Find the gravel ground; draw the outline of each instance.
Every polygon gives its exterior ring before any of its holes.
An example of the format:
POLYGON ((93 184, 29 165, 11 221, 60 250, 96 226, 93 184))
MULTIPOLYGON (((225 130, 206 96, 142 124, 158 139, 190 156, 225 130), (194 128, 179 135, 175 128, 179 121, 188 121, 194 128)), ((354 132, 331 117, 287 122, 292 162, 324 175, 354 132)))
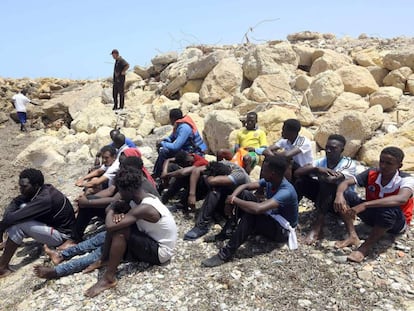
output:
MULTIPOLYGON (((260 237, 254 237, 243 245, 232 262, 216 268, 201 268, 200 261, 216 253, 220 245, 199 240, 192 242, 182 241, 183 234, 193 227, 194 220, 179 212, 174 214, 179 228, 179 239, 175 256, 171 262, 163 266, 151 266, 141 263, 125 263, 119 267, 117 287, 104 293, 93 299, 84 297, 83 292, 95 282, 102 271, 96 271, 87 275, 80 273, 57 280, 44 281, 35 277, 33 273, 33 265, 38 264, 52 265, 42 252, 41 246, 29 240, 25 246, 20 248, 11 263, 18 270, 8 277, 0 280, 0 310, 289 310, 414 310, 414 243, 410 232, 395 238, 389 236, 381 242, 371 255, 361 264, 347 263, 346 256, 352 249, 336 250, 333 245, 335 240, 342 238, 345 231, 342 223, 333 217, 329 218, 323 242, 315 246, 300 245, 299 250, 291 251, 284 245, 279 245, 260 237)), ((2 135, 1 149, 2 157, 0 174, 3 180, 0 199, 2 208, 17 193, 17 175, 23 166, 12 166, 13 158, 33 139, 29 134, 19 135, 18 126, 9 122, 0 131, 2 135)), ((72 185, 79 171, 66 167, 56 172, 45 172, 47 182, 53 183, 71 198, 75 198, 79 190, 72 185)), ((297 235, 304 236, 309 229, 312 218, 312 205, 302 200, 300 210, 300 225, 297 235)), ((362 239, 366 237, 369 229, 363 225, 358 225, 357 229, 362 239)), ((210 233, 219 232, 219 225, 215 225, 210 233)), ((80 168, 86 169, 87 164, 80 168)))

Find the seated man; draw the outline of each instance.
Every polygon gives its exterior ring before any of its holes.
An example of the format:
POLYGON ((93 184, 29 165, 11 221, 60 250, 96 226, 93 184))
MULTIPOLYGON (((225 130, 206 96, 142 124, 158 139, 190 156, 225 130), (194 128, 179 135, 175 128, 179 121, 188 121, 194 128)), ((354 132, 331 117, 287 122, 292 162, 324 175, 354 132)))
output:
POLYGON ((58 278, 82 271, 84 269, 84 273, 89 272, 85 268, 100 259, 106 235, 106 231, 102 231, 90 238, 66 249, 61 251, 50 249, 46 244, 44 247, 45 252, 56 266, 52 267, 37 265, 34 268, 34 274, 40 278, 51 279, 58 278), (80 255, 85 255, 77 258, 72 258, 80 255))
MULTIPOLYGON (((93 217, 97 217, 101 219, 105 219, 105 208, 111 203, 120 199, 120 195, 118 194, 118 190, 115 185, 111 185, 111 186, 93 195, 81 195, 77 200, 79 211, 73 231, 72 238, 75 242, 81 241, 83 237, 86 228, 93 217)), ((120 167, 127 169, 137 169, 143 171, 143 163, 140 157, 130 156, 125 158, 121 157, 120 167)), ((146 192, 151 193, 158 197, 159 195, 153 184, 148 181, 144 176, 142 179, 142 187, 146 192)))
POLYGON ((381 239, 386 232, 397 234, 404 232, 411 221, 413 209, 414 178, 410 175, 399 170, 402 166, 402 162, 404 158, 404 154, 402 150, 396 147, 386 147, 381 152, 379 162, 379 168, 371 168, 352 178, 345 179, 338 187, 334 205, 335 210, 340 213, 344 220, 349 236, 346 240, 336 242, 336 246, 340 248, 346 247, 352 245, 358 245, 360 241, 355 229, 353 222, 357 215, 365 223, 373 227, 371 232, 363 244, 355 251, 348 256, 348 260, 356 262, 361 262, 369 253, 377 241, 381 239), (356 184, 366 188, 365 192, 366 200, 361 199, 355 192, 344 192, 347 188, 356 184))
POLYGON ((326 214, 330 211, 333 211, 333 204, 335 197, 338 184, 346 178, 350 178, 354 176, 356 172, 356 166, 354 162, 351 158, 343 156, 342 155, 346 142, 345 138, 341 135, 334 134, 329 136, 325 148, 326 156, 320 159, 314 161, 313 165, 308 165, 301 167, 296 170, 294 175, 295 181, 294 185, 298 195, 299 200, 304 196, 315 203, 316 213, 316 219, 312 225, 312 229, 305 239, 306 244, 311 244, 322 238, 323 228, 326 214))
POLYGON ((161 176, 164 161, 168 158, 174 157, 179 150, 183 150, 189 153, 194 153, 203 156, 207 148, 193 120, 187 115, 185 117, 180 109, 171 109, 169 114, 170 122, 174 126, 172 134, 165 138, 157 144, 158 152, 158 157, 154 165, 153 175, 155 179, 161 176))
POLYGON ((259 161, 259 157, 267 147, 267 142, 266 133, 262 130, 258 128, 257 123, 257 112, 249 112, 246 117, 245 128, 240 129, 237 133, 234 149, 234 155, 231 160, 233 162, 244 168, 249 175, 251 171, 259 161))
MULTIPOLYGON (((184 235, 184 240, 194 240, 206 234, 209 230, 213 217, 216 212, 224 212, 224 203, 227 196, 236 188, 240 185, 250 182, 250 178, 244 169, 235 164, 225 160, 218 162, 210 162, 207 167, 202 167, 198 170, 194 171, 191 178, 198 175, 202 172, 207 178, 208 193, 203 203, 195 225, 193 228, 184 235)), ((190 194, 191 192, 191 185, 190 187, 190 194)))
POLYGON ((85 296, 93 297, 110 288, 115 287, 117 283, 116 276, 117 267, 124 258, 130 261, 144 261, 153 264, 162 264, 168 261, 173 255, 177 237, 177 228, 173 216, 160 200, 154 196, 144 192, 141 187, 142 175, 140 171, 134 169, 130 170, 121 169, 118 173, 116 179, 116 184, 118 188, 124 204, 130 207, 129 210, 117 206, 107 209, 106 221, 107 233, 103 254, 100 261, 93 266, 98 267, 106 262, 106 270, 101 279, 94 285, 85 292, 85 296))
POLYGON ((284 122, 282 129, 282 138, 273 145, 266 149, 263 153, 266 156, 273 155, 277 152, 291 160, 292 158, 292 163, 288 167, 286 174, 286 178, 291 182, 294 171, 299 167, 302 167, 313 162, 312 148, 310 140, 304 136, 300 136, 299 133, 301 129, 301 125, 299 121, 295 119, 289 119, 284 122))
POLYGON ((202 265, 208 267, 218 266, 232 259, 236 251, 247 239, 251 234, 261 234, 277 242, 289 242, 290 249, 297 249, 297 243, 295 229, 298 221, 298 203, 296 191, 284 176, 288 164, 286 158, 282 156, 276 155, 266 157, 263 166, 263 178, 258 181, 242 185, 235 189, 231 195, 227 197, 226 203, 237 207, 243 212, 234 232, 226 246, 220 249, 219 253, 210 258, 202 261, 202 265), (251 191, 259 189, 261 187, 265 187, 266 200, 258 203, 256 198, 251 191))
POLYGON ((12 200, 12 201, 6 209, 3 218, 0 222, 0 238, 6 230, 8 236, 2 256, 0 258, 0 277, 4 277, 12 272, 8 265, 19 245, 21 245, 24 238, 30 237, 38 242, 52 246, 59 246, 67 239, 71 233, 75 220, 74 210, 69 200, 58 190, 49 184, 44 184, 44 177, 41 171, 30 168, 22 171, 19 176, 19 184, 21 195, 12 200))
MULTIPOLYGON (((114 142, 114 138, 120 134, 121 134, 119 129, 114 129, 110 131, 110 137, 112 141, 113 142, 108 145, 116 148, 114 142)), ((95 169, 100 167, 101 165, 100 159, 102 155, 101 151, 99 151, 96 155, 95 160, 95 164, 94 162, 95 169)), ((125 137, 125 144, 130 148, 135 148, 137 147, 134 142, 130 139, 125 137)))
POLYGON ((101 150, 102 166, 92 171, 83 177, 82 177, 75 182, 76 186, 86 188, 85 191, 88 194, 96 193, 98 191, 112 185, 114 176, 119 167, 119 162, 117 159, 117 152, 115 148, 111 146, 104 146, 101 150))
MULTIPOLYGON (((173 209, 179 208, 185 211, 188 210, 188 200, 190 184, 190 177, 195 168, 208 166, 208 161, 203 157, 196 154, 191 154, 184 151, 179 151, 174 158, 170 158, 165 161, 161 178, 168 186, 167 191, 162 196, 162 202, 165 204, 183 188, 183 192, 181 195, 180 202, 173 207, 173 209)), ((197 199, 202 199, 205 195, 201 191, 197 191, 197 199)), ((202 190, 202 187, 197 187, 198 190, 202 190)))

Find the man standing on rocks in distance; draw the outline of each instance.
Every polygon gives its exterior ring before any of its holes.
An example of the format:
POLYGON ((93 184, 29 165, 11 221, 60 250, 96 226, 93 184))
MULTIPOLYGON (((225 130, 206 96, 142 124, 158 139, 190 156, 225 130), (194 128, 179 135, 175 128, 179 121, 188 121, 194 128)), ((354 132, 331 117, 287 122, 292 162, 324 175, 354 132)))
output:
POLYGON ((112 56, 115 60, 113 78, 113 97, 114 105, 113 110, 122 109, 124 108, 124 95, 125 77, 126 73, 129 68, 128 62, 121 57, 118 50, 114 49, 111 53, 112 56), (119 96, 119 107, 118 104, 118 94, 119 96))
POLYGON ((35 104, 33 105, 37 105, 39 104, 33 102, 27 97, 26 96, 27 91, 28 90, 24 89, 22 91, 12 97, 12 102, 16 110, 21 126, 21 131, 25 132, 27 131, 26 127, 27 117, 27 111, 26 106, 30 103, 35 104))

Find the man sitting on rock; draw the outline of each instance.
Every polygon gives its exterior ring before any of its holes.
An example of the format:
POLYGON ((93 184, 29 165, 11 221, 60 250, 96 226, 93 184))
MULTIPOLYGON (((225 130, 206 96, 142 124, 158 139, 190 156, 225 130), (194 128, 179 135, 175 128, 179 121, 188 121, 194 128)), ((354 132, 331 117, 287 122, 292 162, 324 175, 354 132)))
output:
MULTIPOLYGON (((110 137, 112 141, 113 142, 108 145, 116 148, 114 142, 115 137, 116 137, 121 133, 119 129, 112 129, 110 132, 110 137)), ((96 169, 100 167, 101 165, 100 159, 102 155, 101 150, 98 152, 97 152, 95 160, 95 165, 94 169, 96 169)), ((125 141, 124 143, 130 148, 137 148, 137 147, 134 142, 130 139, 126 137, 125 136, 125 141)))
POLYGON ((311 244, 322 238, 323 234, 323 228, 326 215, 329 211, 333 211, 333 203, 335 199, 336 191, 338 184, 346 178, 352 178, 355 174, 356 170, 356 166, 353 160, 349 157, 341 156, 346 143, 346 139, 342 135, 332 134, 328 138, 325 148, 326 156, 314 161, 313 165, 307 165, 299 168, 294 172, 295 180, 294 185, 298 195, 299 200, 304 196, 315 203, 316 213, 316 219, 312 225, 312 229, 305 239, 306 244, 311 244))
MULTIPOLYGON (((257 123, 257 112, 249 112, 246 117, 245 128, 240 129, 237 133, 234 149, 233 156, 231 160, 233 162, 244 168, 249 175, 251 171, 259 161, 259 157, 267 147, 267 142, 266 133, 262 130, 258 128, 257 123)), ((221 154, 224 150, 220 150, 221 154)))
POLYGON ((92 171, 83 177, 77 180, 76 186, 86 188, 85 190, 86 194, 90 194, 95 193, 100 190, 104 189, 113 184, 113 179, 116 173, 119 168, 119 162, 117 159, 117 151, 115 147, 107 145, 103 147, 100 152, 102 159, 102 166, 92 171))
POLYGON ((298 167, 302 167, 309 164, 313 162, 312 148, 310 140, 304 136, 298 135, 301 129, 301 125, 299 121, 295 119, 289 119, 284 122, 282 129, 282 138, 273 145, 266 149, 263 153, 266 156, 273 155, 277 152, 291 160, 292 158, 292 162, 287 169, 286 176, 289 181, 291 181, 294 172, 298 167))
POLYGON ((174 127, 172 134, 165 138, 157 144, 158 150, 158 157, 154 165, 153 175, 155 179, 161 176, 164 161, 169 158, 174 157, 179 150, 183 150, 189 153, 194 153, 203 156, 207 148, 193 120, 188 115, 184 116, 181 110, 177 108, 178 109, 171 109, 169 114, 170 122, 174 127))
POLYGON ((209 162, 202 156, 195 154, 191 154, 184 151, 179 151, 174 158, 170 158, 165 161, 161 178, 168 186, 167 190, 162 194, 162 202, 165 204, 182 190, 180 194, 180 202, 171 208, 172 210, 181 209, 186 212, 189 207, 193 209, 195 206, 188 206, 188 199, 190 195, 195 201, 196 199, 201 200, 205 195, 205 190, 203 193, 203 187, 196 187, 200 191, 190 192, 190 179, 193 171, 197 168, 207 166, 209 162))
MULTIPOLYGON (((86 228, 94 216, 103 220, 105 219, 105 208, 111 203, 120 199, 120 195, 115 185, 112 185, 105 189, 93 195, 82 195, 77 198, 77 203, 79 207, 79 211, 77 216, 73 234, 72 235, 72 239, 76 242, 82 241, 83 236, 86 228)), ((146 178, 145 178, 143 162, 140 157, 130 156, 125 157, 121 155, 120 160, 120 167, 127 169, 137 169, 143 172, 142 187, 145 191, 159 197, 159 194, 154 185, 146 178)), ((126 149, 123 153, 128 153, 126 149)))
POLYGON ((348 256, 348 260, 355 262, 361 262, 369 253, 377 241, 378 241, 388 232, 394 234, 398 234, 404 232, 411 221, 413 208, 414 178, 410 175, 399 170, 402 166, 404 155, 403 151, 399 148, 395 147, 386 147, 381 152, 379 162, 379 168, 370 168, 354 177, 345 179, 338 187, 334 205, 335 210, 340 213, 344 220, 349 236, 346 240, 336 242, 336 246, 340 248, 346 247, 352 245, 358 245, 360 242, 353 223, 356 215, 365 223, 373 227, 368 237, 362 245, 348 256), (365 200, 361 199, 355 192, 346 192, 346 189, 356 184, 365 188, 365 200))
POLYGON ((0 222, 0 238, 6 230, 8 236, 2 256, 0 258, 0 277, 8 276, 12 271, 9 267, 9 262, 24 238, 30 237, 39 242, 51 246, 59 246, 70 236, 75 220, 74 210, 69 200, 58 190, 49 184, 44 184, 44 177, 41 171, 31 168, 22 171, 19 176, 19 185, 21 195, 13 199, 5 211, 3 219, 0 222))
POLYGON ((278 155, 266 157, 263 166, 263 178, 258 181, 242 185, 235 189, 231 195, 226 198, 226 204, 239 208, 242 212, 241 217, 234 232, 231 237, 226 246, 220 249, 219 253, 210 258, 202 261, 202 265, 208 267, 213 267, 221 265, 232 259, 237 250, 247 239, 251 234, 261 234, 277 242, 289 242, 289 246, 292 250, 297 248, 297 243, 295 230, 298 220, 298 203, 296 191, 284 176, 288 164, 285 157, 278 155), (261 187, 265 187, 266 200, 260 203, 251 191, 259 189, 261 187))
POLYGON ((85 293, 86 296, 93 297, 110 288, 115 287, 117 283, 116 276, 117 267, 123 259, 131 261, 141 261, 148 262, 152 264, 162 264, 168 261, 173 256, 177 235, 177 228, 173 216, 158 198, 143 191, 141 182, 142 180, 142 173, 137 170, 130 170, 120 169, 115 180, 123 201, 116 205, 109 207, 107 210, 106 220, 107 236, 101 260, 91 267, 99 267, 105 263, 106 267, 106 271, 96 284, 89 288, 85 293))
POLYGON ((193 172, 194 176, 200 175, 202 171, 207 180, 208 192, 201 207, 195 226, 184 235, 184 240, 194 240, 206 234, 209 230, 213 217, 216 212, 224 213, 224 203, 227 196, 238 186, 250 182, 250 178, 244 169, 233 163, 225 160, 218 162, 212 161, 205 167, 201 167, 193 172))

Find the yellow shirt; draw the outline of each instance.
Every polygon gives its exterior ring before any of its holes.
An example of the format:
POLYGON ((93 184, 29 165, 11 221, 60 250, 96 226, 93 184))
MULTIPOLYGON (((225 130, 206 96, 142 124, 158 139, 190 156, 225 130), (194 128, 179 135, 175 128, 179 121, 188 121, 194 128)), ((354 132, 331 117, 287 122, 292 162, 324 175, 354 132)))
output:
POLYGON ((237 134, 236 141, 235 143, 239 145, 241 147, 251 147, 256 148, 265 147, 267 146, 267 142, 266 133, 262 130, 258 129, 252 130, 247 130, 246 128, 242 128, 237 134))

